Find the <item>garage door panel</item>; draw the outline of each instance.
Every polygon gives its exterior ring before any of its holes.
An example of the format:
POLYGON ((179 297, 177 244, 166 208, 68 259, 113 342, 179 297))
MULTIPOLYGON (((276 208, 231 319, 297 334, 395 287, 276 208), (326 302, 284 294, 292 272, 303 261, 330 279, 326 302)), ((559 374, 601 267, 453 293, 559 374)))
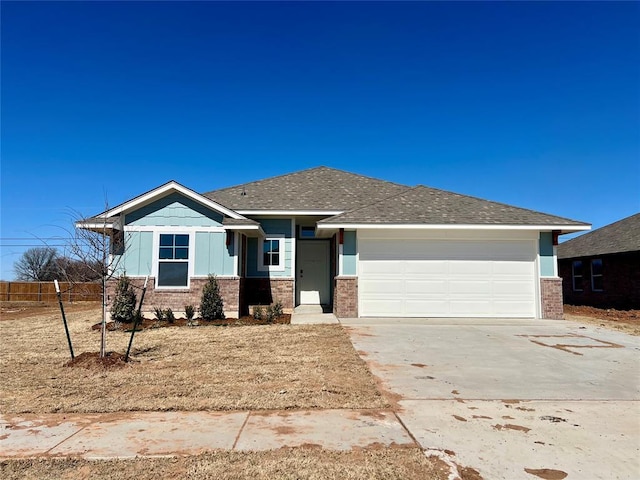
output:
POLYGON ((447 282, 441 278, 435 278, 431 279, 425 278, 427 279, 408 279, 405 281, 404 290, 407 297, 413 295, 424 296, 422 295, 445 294, 447 291, 447 282))
POLYGON ((462 317, 535 317, 536 279, 535 271, 536 243, 531 240, 497 241, 435 240, 368 239, 364 238, 359 241, 359 277, 360 311, 362 316, 462 317))

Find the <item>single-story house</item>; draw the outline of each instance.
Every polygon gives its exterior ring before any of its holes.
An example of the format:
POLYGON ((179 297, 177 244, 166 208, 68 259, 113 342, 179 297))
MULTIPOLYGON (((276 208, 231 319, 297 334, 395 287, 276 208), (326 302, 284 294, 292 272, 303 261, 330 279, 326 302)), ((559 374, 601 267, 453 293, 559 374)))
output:
POLYGON ((560 244, 558 250, 560 275, 563 279, 564 303, 575 305, 586 305, 603 308, 640 309, 640 212, 621 220, 560 244))
POLYGON ((411 187, 325 167, 319 167, 200 194, 173 180, 79 224, 85 228, 108 232, 119 246, 112 253, 119 273, 125 273, 140 285, 148 275, 151 281, 145 299, 145 305, 182 311, 185 305, 198 305, 203 285, 209 274, 216 274, 220 284, 227 317, 247 313, 249 306, 280 301, 287 312, 299 305, 314 304, 330 307, 338 317, 490 317, 562 318, 562 282, 557 273, 556 250, 558 234, 590 229, 587 223, 418 185, 411 187))

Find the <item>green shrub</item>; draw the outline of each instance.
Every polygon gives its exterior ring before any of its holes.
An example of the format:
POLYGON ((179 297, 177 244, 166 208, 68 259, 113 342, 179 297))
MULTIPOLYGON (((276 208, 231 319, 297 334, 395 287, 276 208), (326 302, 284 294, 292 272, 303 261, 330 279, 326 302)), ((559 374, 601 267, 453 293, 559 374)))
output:
POLYGON ((157 321, 161 321, 165 319, 165 310, 159 307, 154 307, 154 314, 157 321))
POLYGON ((253 318, 256 320, 262 320, 265 316, 265 312, 263 307, 261 306, 255 306, 253 309, 253 318))
POLYGON ((185 309, 185 311, 186 319, 190 321, 194 318, 195 314, 195 307, 192 305, 188 305, 184 307, 185 309))
POLYGON ((200 307, 200 314, 203 319, 208 320, 225 319, 224 310, 224 306, 217 279, 214 275, 209 275, 208 280, 203 289, 200 307))
POLYGON ((130 280, 125 274, 118 279, 116 286, 114 298, 110 311, 112 319, 116 322, 129 323, 133 321, 136 309, 136 295, 130 280))
POLYGON ((281 301, 277 300, 271 307, 271 311, 273 318, 273 319, 277 319, 283 315, 283 307, 281 301))
POLYGON ((167 308, 164 313, 164 316, 167 321, 172 324, 173 323, 175 322, 175 316, 171 308, 167 308))

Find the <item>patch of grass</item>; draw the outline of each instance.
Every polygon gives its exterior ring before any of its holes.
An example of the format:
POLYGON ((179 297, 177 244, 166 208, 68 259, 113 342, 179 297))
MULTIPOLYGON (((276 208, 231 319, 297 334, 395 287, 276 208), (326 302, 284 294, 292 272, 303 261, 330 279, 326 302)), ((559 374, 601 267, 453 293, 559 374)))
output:
MULTIPOLYGON (((70 358, 60 312, 39 313, 35 316, 0 322, 0 392, 0 411, 6 414, 24 413, 195 410, 245 410, 313 408, 384 408, 390 405, 376 388, 374 379, 363 361, 359 358, 343 328, 339 325, 218 327, 212 326, 189 328, 172 327, 146 330, 136 333, 132 354, 132 362, 119 369, 64 367, 70 358)), ((100 321, 100 307, 69 312, 67 316, 75 354, 99 351, 99 333, 90 327, 100 321)), ((129 340, 129 332, 108 331, 107 350, 124 353, 129 340)))
POLYGON ((80 459, 41 459, 7 460, 0 462, 0 475, 6 479, 80 478, 123 480, 132 478, 155 480, 159 478, 181 478, 194 480, 215 478, 268 480, 277 479, 368 479, 443 480, 448 478, 446 465, 435 457, 427 458, 420 449, 392 449, 340 452, 306 448, 284 449, 260 452, 217 451, 196 456, 161 458, 139 458, 127 460, 92 461, 80 459))

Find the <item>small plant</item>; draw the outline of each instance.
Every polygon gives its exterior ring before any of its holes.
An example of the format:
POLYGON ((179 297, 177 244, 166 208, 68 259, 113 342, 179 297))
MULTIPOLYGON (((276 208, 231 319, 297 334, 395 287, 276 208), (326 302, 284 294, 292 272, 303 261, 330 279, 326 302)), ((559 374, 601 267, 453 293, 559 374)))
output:
POLYGON ((154 307, 154 315, 156 319, 157 322, 163 321, 165 318, 165 312, 162 308, 158 307, 154 307))
POLYGON ((186 319, 190 322, 192 321, 195 315, 195 307, 192 305, 187 305, 184 307, 185 311, 186 319))
POLYGON ((126 275, 122 275, 118 280, 115 289, 115 294, 113 303, 110 310, 111 316, 115 322, 129 323, 133 321, 136 309, 136 295, 130 280, 126 275))
POLYGON ((278 300, 271 306, 272 314, 275 320, 283 315, 283 309, 282 302, 278 300))
POLYGON ((200 309, 201 317, 206 320, 225 319, 224 310, 223 298, 221 297, 219 285, 217 279, 214 275, 209 275, 208 280, 203 289, 201 300, 200 309))
POLYGON ((265 316, 265 311, 263 307, 261 306, 255 306, 253 309, 253 318, 256 320, 261 320, 266 317, 265 316))
POLYGON ((171 308, 167 308, 164 312, 164 318, 171 324, 173 324, 174 323, 176 319, 174 314, 171 308))

